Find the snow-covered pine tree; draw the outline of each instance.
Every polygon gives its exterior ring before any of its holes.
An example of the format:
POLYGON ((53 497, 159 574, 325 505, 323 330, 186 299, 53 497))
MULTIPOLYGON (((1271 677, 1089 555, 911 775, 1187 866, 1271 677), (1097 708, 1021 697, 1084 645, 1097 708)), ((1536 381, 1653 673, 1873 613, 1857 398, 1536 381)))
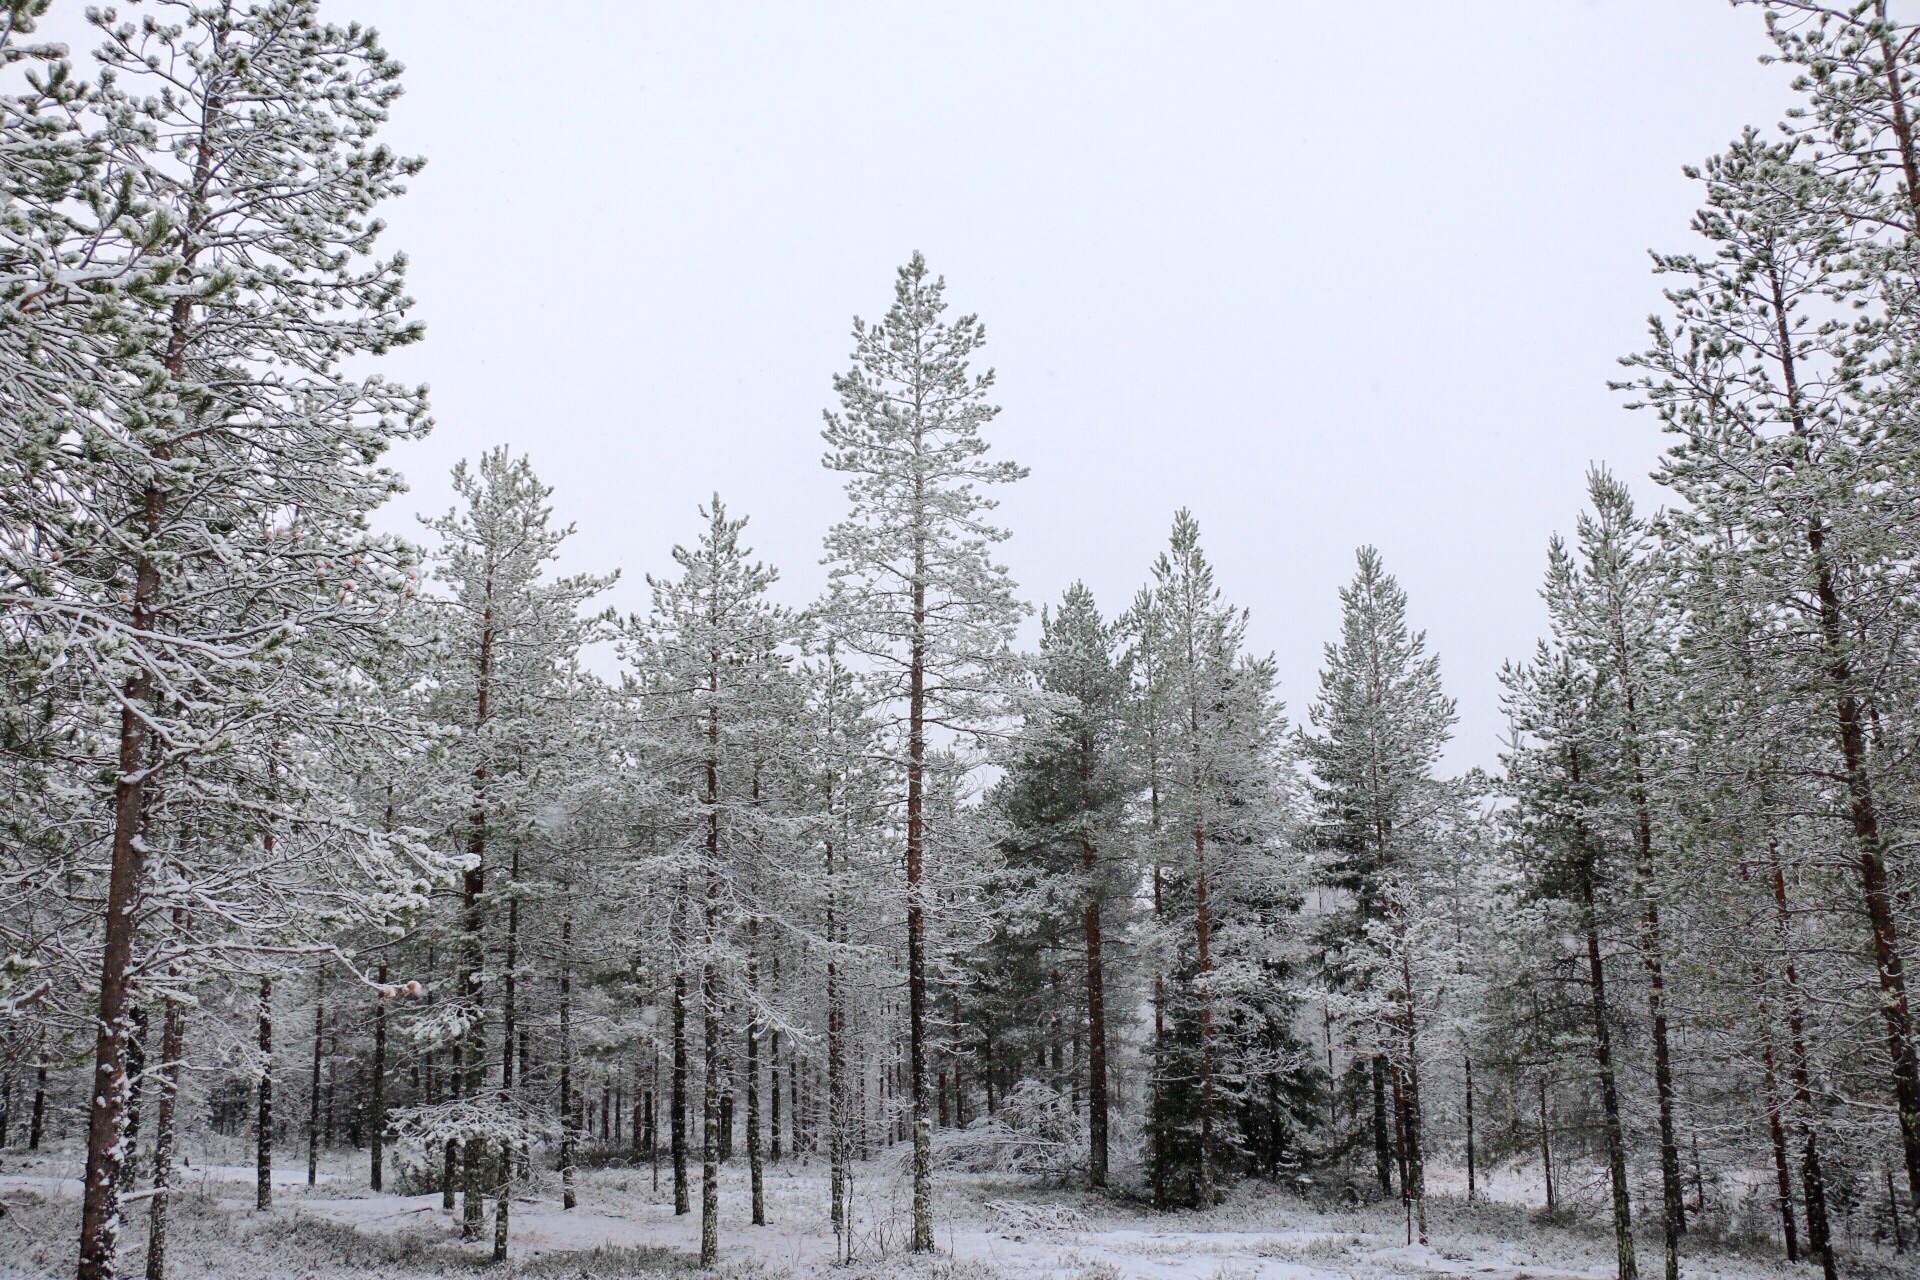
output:
MULTIPOLYGON (((43 656, 75 693, 76 723, 114 793, 95 797, 109 870, 98 968, 100 999, 80 1273, 111 1275, 119 1220, 114 1198, 130 1091, 124 1064, 133 1014, 139 903, 151 870, 144 833, 150 793, 206 756, 251 744, 267 726, 263 694, 290 716, 318 692, 294 668, 304 638, 326 633, 344 645, 376 623, 396 587, 398 552, 365 532, 363 516, 398 484, 374 462, 388 442, 423 425, 421 397, 341 365, 412 339, 398 261, 370 257, 379 224, 368 216, 417 166, 372 143, 398 85, 398 70, 368 32, 320 23, 310 2, 241 11, 231 5, 168 6, 174 21, 139 24, 100 14, 102 78, 87 94, 88 175, 98 175, 98 198, 66 203, 111 230, 83 254, 37 258, 41 282, 11 296, 12 307, 35 324, 84 311, 96 342, 40 348, 60 365, 63 387, 20 422, 35 438, 36 476, 20 493, 35 508, 44 574, 6 587, 43 656)), ((47 369, 9 363, 9 387, 34 396, 50 388, 47 369)))
MULTIPOLYGON (((1596 710, 1605 682, 1560 646, 1542 641, 1529 663, 1508 665, 1502 672, 1506 706, 1512 729, 1503 782, 1515 804, 1504 817, 1516 833, 1524 894, 1539 902, 1562 904, 1570 916, 1565 928, 1552 921, 1535 935, 1558 940, 1571 932, 1582 950, 1570 968, 1584 977, 1586 1027, 1599 1090, 1616 1248, 1617 1280, 1636 1280, 1638 1266, 1631 1220, 1630 1189, 1618 1059, 1615 1046, 1616 1016, 1607 990, 1608 931, 1619 912, 1611 905, 1623 873, 1593 828, 1592 815, 1603 807, 1606 794, 1598 763, 1605 748, 1603 718, 1596 710)), ((1542 1123, 1545 1127, 1546 1085, 1541 1084, 1542 1123)))
POLYGON ((1426 1238, 1423 1131, 1420 1084, 1422 997, 1415 980, 1417 917, 1432 895, 1428 882, 1433 849, 1449 837, 1446 824, 1456 797, 1434 773, 1457 716, 1442 688, 1437 657, 1426 652, 1424 633, 1409 629, 1406 593, 1385 569, 1375 548, 1361 547, 1354 580, 1341 590, 1342 638, 1327 645, 1318 698, 1309 712, 1317 733, 1301 737, 1314 777, 1317 842, 1323 852, 1323 880, 1345 900, 1322 924, 1323 979, 1346 1010, 1349 1040, 1372 1047, 1368 1062, 1376 1172, 1385 1191, 1396 1155, 1403 1198, 1412 1205, 1421 1241, 1426 1238))
POLYGON ((1661 682, 1671 644, 1671 625, 1661 563, 1626 488, 1601 468, 1588 473, 1589 511, 1578 516, 1574 548, 1553 543, 1545 594, 1558 641, 1602 682, 1595 703, 1611 725, 1589 752, 1591 764, 1616 790, 1607 807, 1630 834, 1655 1083, 1662 1190, 1662 1226, 1666 1280, 1678 1280, 1680 1238, 1686 1227, 1678 1145, 1666 974, 1668 948, 1662 926, 1664 832, 1655 830, 1662 766, 1658 744, 1669 697, 1661 682))
POLYGON ((870 702, 883 717, 902 776, 908 982, 908 1085, 914 1142, 912 1251, 932 1250, 931 1131, 926 1073, 928 1000, 924 882, 924 790, 929 728, 963 734, 981 731, 1002 714, 1012 629, 1024 611, 1007 570, 992 559, 993 547, 1007 535, 992 524, 989 486, 1014 482, 1026 473, 1015 463, 989 460, 982 429, 998 412, 987 400, 994 378, 970 372, 970 360, 986 338, 983 324, 971 314, 947 322, 944 278, 930 277, 925 258, 917 252, 897 273, 893 305, 877 325, 855 319, 853 368, 833 381, 841 409, 825 413, 826 466, 847 476, 848 514, 825 538, 833 585, 826 611, 839 644, 872 683, 870 702))
MULTIPOLYGON (((1037 914, 999 921, 992 950, 1003 953, 1002 968, 1044 956, 1051 965, 1077 941, 1082 967, 1079 997, 1064 1000, 1078 1043, 1080 1018, 1084 1017, 1089 1182, 1097 1187, 1108 1183, 1109 1092, 1106 939, 1124 931, 1126 906, 1137 878, 1122 819, 1133 776, 1123 734, 1128 686, 1116 656, 1114 627, 1102 620, 1090 590, 1076 582, 1066 590, 1057 608, 1042 611, 1042 641, 1033 661, 1036 683, 1044 699, 1029 712, 1005 780, 996 788, 996 803, 1009 829, 1001 844, 1010 869, 1024 867, 1040 897, 1037 914)), ((1000 988, 1030 996, 1051 991, 1059 1004, 1059 985, 1008 977, 999 979, 1000 988)), ((1058 1012, 1037 1025, 1051 1025, 1056 1056, 1060 1034, 1058 1012)))
POLYGON ((440 630, 429 705, 453 740, 447 764, 464 782, 464 797, 442 820, 464 856, 455 999, 442 1008, 440 1032, 459 1059, 450 1083, 457 1096, 433 1116, 411 1116, 406 1122, 417 1132, 440 1128, 450 1158, 458 1145, 464 1237, 479 1238, 486 1194, 495 1193, 495 1254, 505 1257, 510 1197, 504 1185, 487 1185, 485 1170, 510 1168, 512 1153, 531 1139, 527 1118, 512 1098, 514 970, 501 973, 501 1085, 490 1092, 486 975, 491 917, 505 904, 510 927, 518 919, 512 883, 489 890, 488 875, 512 868, 538 813, 537 762, 556 736, 546 725, 553 714, 576 705, 563 695, 582 647, 594 637, 600 620, 582 613, 588 602, 611 583, 612 577, 552 574, 553 563, 573 527, 552 524, 551 489, 539 481, 526 457, 514 458, 504 445, 484 453, 475 468, 461 462, 453 468, 453 487, 462 505, 426 523, 437 537, 433 571, 445 594, 436 600, 440 630))
POLYGON ((1906 356, 1898 300, 1881 301, 1889 282, 1874 270, 1851 271, 1872 256, 1850 257, 1856 242, 1842 211, 1859 174, 1828 171, 1799 145, 1767 143, 1751 132, 1697 171, 1707 198, 1694 223, 1713 248, 1711 255, 1657 255, 1671 314, 1655 320, 1649 349, 1627 359, 1637 404, 1653 408, 1674 440, 1658 477, 1686 502, 1675 523, 1729 542, 1765 613, 1767 654, 1788 660, 1784 686, 1768 692, 1818 691, 1806 708, 1822 730, 1786 761, 1798 783, 1813 785, 1843 825, 1857 879, 1856 906, 1873 956, 1873 990, 1856 993, 1880 1020, 1911 1207, 1920 1206, 1920 1065, 1893 882, 1899 873, 1887 757, 1875 750, 1873 737, 1900 734, 1913 662, 1878 621, 1914 592, 1916 532, 1907 514, 1920 484, 1920 459, 1903 416, 1906 356))
POLYGON ((1252 1079, 1277 1070, 1298 1075, 1310 1070, 1292 1038, 1293 1003, 1275 977, 1287 965, 1285 921, 1297 910, 1300 875, 1292 851, 1291 759, 1271 661, 1244 652, 1246 613, 1225 604, 1200 545, 1198 524, 1184 509, 1175 516, 1169 549, 1154 562, 1150 622, 1134 625, 1150 639, 1164 713, 1162 821, 1167 840, 1157 872, 1163 1032, 1155 1069, 1155 1107, 1149 1118, 1155 1193, 1162 1203, 1210 1206, 1237 1167, 1244 1138, 1225 1124, 1252 1079))
MULTIPOLYGON (((701 1265, 714 1265, 719 1251, 718 1173, 721 1158, 723 1074, 727 1071, 721 1024, 731 1005, 750 1005, 760 997, 748 935, 767 910, 757 894, 764 881, 756 854, 770 849, 772 807, 762 802, 761 784, 768 780, 765 753, 783 737, 793 680, 781 648, 793 638, 794 620, 767 598, 777 574, 751 557, 739 538, 746 521, 730 519, 717 495, 700 510, 706 525, 697 544, 672 552, 682 572, 676 580, 649 578, 654 605, 644 631, 629 647, 629 656, 650 665, 647 712, 665 749, 660 764, 676 778, 680 802, 671 875, 688 889, 689 900, 680 907, 692 925, 681 933, 688 968, 698 971, 703 1054, 701 1232, 701 1265)), ((749 1025, 764 1017, 761 1008, 748 1008, 749 1025)))

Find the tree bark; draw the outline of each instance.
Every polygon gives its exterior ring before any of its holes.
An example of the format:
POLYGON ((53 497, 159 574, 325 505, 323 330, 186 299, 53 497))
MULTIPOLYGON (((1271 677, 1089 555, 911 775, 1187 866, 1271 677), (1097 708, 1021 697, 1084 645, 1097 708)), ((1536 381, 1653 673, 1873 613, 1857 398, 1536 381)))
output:
POLYGON ((746 1141, 750 1175, 751 1225, 766 1226, 763 1178, 764 1171, 761 1131, 759 979, 757 954, 758 938, 758 920, 749 921, 750 936, 746 975, 749 995, 749 1015, 746 1026, 746 1092, 747 1096, 746 1141))
POLYGON ((909 728, 906 807, 907 847, 906 853, 908 960, 910 1100, 912 1131, 912 1214, 910 1250, 919 1254, 933 1250, 931 1167, 931 1135, 925 1094, 926 984, 925 931, 923 890, 925 825, 923 809, 924 801, 926 622, 927 614, 924 553, 916 543, 912 597, 912 622, 909 676, 909 728))
POLYGON ((1096 853, 1091 839, 1081 838, 1082 870, 1087 882, 1087 900, 1083 909, 1088 1021, 1088 1076, 1089 1182, 1097 1188, 1108 1185, 1108 1092, 1102 944, 1102 913, 1095 878, 1097 872, 1096 853))
MULTIPOLYGON (((1589 991, 1594 1040, 1594 1055, 1600 1082, 1606 1148, 1611 1189, 1619 1280, 1635 1280, 1637 1273, 1623 1135, 1612 1047, 1591 855, 1586 853, 1579 869, 1579 884, 1589 972, 1589 991)), ((1577 785, 1579 776, 1577 753, 1570 753, 1570 774, 1577 785)), ((1544 1091, 1542 1097, 1544 1134, 1544 1091)))
POLYGON ((386 1102, 385 1095, 387 1032, 386 993, 389 971, 388 964, 383 961, 378 970, 377 981, 382 989, 377 993, 374 1008, 374 1031, 371 1079, 370 1136, 370 1189, 377 1193, 383 1190, 384 1139, 386 1124, 386 1102))
POLYGON ((317 1184, 317 1162, 321 1126, 323 1043, 326 1027, 325 1004, 325 967, 319 971, 316 982, 311 1068, 310 1103, 307 1130, 307 1184, 311 1187, 317 1184))
POLYGON ((260 980, 257 1028, 257 1040, 260 1062, 257 1090, 256 1134, 256 1210, 265 1211, 272 1207, 273 1084, 272 1057, 272 979, 264 976, 260 980))
POLYGON ((179 1088, 183 1067, 186 1012, 183 1000, 177 993, 169 993, 164 1007, 159 1084, 153 1155, 154 1181, 149 1212, 149 1233, 145 1272, 147 1280, 164 1280, 168 1237, 167 1217, 173 1177, 179 1088))
POLYGON ((575 1157, 576 1125, 572 1107, 572 1065, 573 1061, 571 965, 572 914, 569 909, 563 916, 561 932, 561 962, 559 1023, 560 1037, 559 1064, 560 1160, 563 1194, 563 1209, 570 1210, 576 1206, 575 1173, 575 1157))
POLYGON ((1467 1179, 1467 1198, 1470 1203, 1477 1199, 1476 1160, 1474 1126, 1474 1099, 1471 1058, 1463 1058, 1464 1069, 1464 1089, 1465 1151, 1467 1179))

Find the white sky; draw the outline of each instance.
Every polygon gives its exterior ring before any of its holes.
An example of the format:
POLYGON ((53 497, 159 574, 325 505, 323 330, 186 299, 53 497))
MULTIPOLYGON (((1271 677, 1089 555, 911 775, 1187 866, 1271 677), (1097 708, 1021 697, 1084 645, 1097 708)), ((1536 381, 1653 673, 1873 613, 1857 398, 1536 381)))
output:
POLYGON ((428 339, 387 362, 393 376, 432 383, 437 431, 395 457, 415 487, 391 528, 448 505, 447 467, 500 441, 527 452, 578 529, 567 567, 624 572, 614 603, 644 609, 644 572, 670 569, 669 546, 696 535, 695 503, 719 490, 797 605, 823 585, 819 537, 843 506, 836 476, 820 468, 819 417, 850 351, 849 318, 884 312, 895 267, 922 248, 958 310, 982 315, 999 381, 995 451, 1033 469, 1005 498, 1006 561, 1036 604, 1082 577, 1110 613, 1132 598, 1180 505, 1192 507, 1228 598, 1251 608, 1254 646, 1276 652, 1291 715, 1303 720, 1357 543, 1372 541, 1404 584, 1461 710, 1454 765, 1493 764, 1499 733, 1497 666, 1528 651, 1544 620, 1537 592, 1549 532, 1570 527, 1590 460, 1641 481, 1661 448, 1657 426, 1604 387, 1659 299, 1645 250, 1684 247, 1695 194, 1679 170, 1788 106, 1787 72, 1756 63, 1768 46, 1758 11, 1713 0, 1381 0, 1377 4, 879 3, 742 4, 328 0, 330 17, 370 21, 409 70, 389 141, 430 161, 411 194, 389 208, 388 247, 406 249, 428 339))

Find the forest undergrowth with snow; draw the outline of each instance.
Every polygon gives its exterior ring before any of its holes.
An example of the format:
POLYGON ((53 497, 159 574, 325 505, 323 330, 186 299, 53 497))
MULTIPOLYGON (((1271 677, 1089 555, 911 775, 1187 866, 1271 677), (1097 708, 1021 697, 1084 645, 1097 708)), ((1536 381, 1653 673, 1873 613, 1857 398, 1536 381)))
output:
POLYGON ((1920 1256, 1920 1039, 1908 986, 1920 928, 1920 384, 1920 32, 1874 0, 1753 0, 1757 44, 1792 72, 1785 121, 1699 163, 1697 216, 1654 261, 1647 346, 1619 362, 1621 399, 1667 429, 1658 512, 1597 466, 1566 536, 1542 540, 1549 633, 1501 674, 1509 736, 1497 769, 1443 772, 1455 711, 1410 599, 1373 547, 1359 547, 1317 684, 1293 718, 1186 509, 1130 601, 1099 601, 1077 582, 1037 609, 1038 646, 1017 642, 1033 608, 1000 560, 995 496, 1026 473, 989 446, 996 402, 983 325, 916 252, 852 328, 849 364, 821 371, 823 464, 844 481, 845 509, 822 536, 829 588, 806 609, 781 606, 742 516, 711 496, 631 616, 602 603, 613 576, 557 570, 571 527, 528 456, 500 446, 454 469, 455 504, 411 541, 373 532, 370 515, 405 492, 382 454, 430 429, 426 391, 381 377, 380 357, 423 336, 377 213, 421 167, 378 141, 402 73, 374 35, 313 0, 158 0, 94 14, 93 50, 38 42, 46 0, 0 3, 0 1277, 805 1275, 1306 1280, 1400 1276, 1894 1277, 1920 1256))

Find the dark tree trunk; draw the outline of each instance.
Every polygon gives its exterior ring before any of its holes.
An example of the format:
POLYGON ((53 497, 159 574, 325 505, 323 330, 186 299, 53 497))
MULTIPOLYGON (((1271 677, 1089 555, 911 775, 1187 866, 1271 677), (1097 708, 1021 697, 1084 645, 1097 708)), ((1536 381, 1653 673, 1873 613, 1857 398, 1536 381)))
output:
POLYGON ((317 1183, 317 1165, 321 1123, 322 1096, 323 1040, 326 1027, 325 1008, 325 969, 321 968, 316 984, 311 1069, 310 1103, 307 1130, 307 1184, 311 1187, 317 1183))
POLYGON ((763 1177, 764 1173, 761 1134, 759 979, 757 955, 758 923, 756 919, 749 922, 749 946, 746 971, 749 999, 749 1016, 745 1027, 747 1118, 746 1141, 750 1175, 751 1221, 754 1226, 766 1225, 763 1177))
POLYGON ((384 1141, 386 1125, 386 1064, 387 1034, 386 991, 389 973, 388 965, 384 961, 379 967, 377 979, 381 989, 376 995, 374 1010, 374 1028, 369 1127, 370 1131, 370 1187, 375 1193, 383 1190, 384 1141))
POLYGON ((272 1208, 273 1084, 272 1057, 272 979, 263 976, 260 981, 257 1029, 257 1039, 260 1061, 257 1089, 256 1138, 256 1209, 263 1211, 272 1208))
POLYGON ((1372 1101, 1372 1129, 1377 1182, 1383 1196, 1393 1192, 1393 1144, 1388 1121, 1387 1100, 1387 1061, 1384 1055, 1376 1053, 1370 1058, 1370 1069, 1372 1101))
POLYGON ((147 1280, 164 1280, 168 1237, 167 1217, 173 1176, 179 1089, 183 1067, 186 1010, 183 1001, 171 992, 164 1007, 158 1099, 153 1154, 154 1181, 149 1211, 149 1233, 145 1272, 147 1280))
MULTIPOLYGON (((689 1163, 687 1123, 688 1116, 689 1050, 687 1034, 688 976, 683 959, 677 961, 673 981, 672 1010, 672 1053, 670 1115, 670 1143, 675 1214, 682 1215, 690 1212, 689 1163)), ((673 918, 682 922, 680 954, 684 955, 684 915, 690 892, 683 876, 673 918)))
MULTIPOLYGON (((1538 1083, 1539 1126, 1544 1182, 1545 1206, 1549 1213, 1554 1212, 1557 1206, 1553 1173, 1553 1163, 1547 1101, 1547 1080, 1544 1072, 1538 1083)), ((1629 1277, 1634 1273, 1623 1270, 1622 1277, 1629 1277)))
MULTIPOLYGON (((1599 1077, 1613 1211, 1619 1280, 1636 1280, 1637 1268, 1632 1229, 1624 1143, 1612 1049, 1610 1023, 1605 991, 1605 979, 1591 861, 1580 868, 1580 891, 1589 973, 1589 987, 1596 1067, 1599 1077)), ((1577 755, 1571 767, 1572 777, 1578 782, 1577 755)))
POLYGON ((912 595, 906 818, 906 855, 908 960, 910 1107, 912 1130, 912 1214, 909 1247, 915 1253, 929 1252, 934 1248, 931 1175, 931 1133, 925 1092, 927 999, 923 886, 925 825, 923 809, 926 695, 925 688, 927 606, 924 557, 916 546, 912 595))
POLYGON ((148 1030, 148 1020, 145 1008, 136 1003, 130 1008, 128 1016, 130 1027, 126 1043, 127 1096, 124 1147, 120 1157, 119 1171, 120 1191, 123 1196, 134 1189, 139 1171, 138 1141, 141 1124, 141 1111, 146 1071, 146 1045, 148 1030))
POLYGON ((1467 1198, 1470 1203, 1477 1199, 1476 1159, 1474 1125, 1474 1096, 1471 1057, 1464 1058, 1464 1090, 1465 1149, 1467 1180, 1467 1198))
POLYGON ((576 1118, 573 1113, 572 1082, 573 1049, 571 1020, 572 1010, 571 959, 572 917, 570 909, 562 919, 559 1027, 560 1033, 559 1066, 560 1160, 563 1194, 563 1209, 570 1210, 576 1206, 575 1167, 576 1118))
POLYGON ((1087 881, 1087 900, 1083 909, 1088 1025, 1088 1064, 1087 1087, 1089 1128, 1089 1175, 1091 1186, 1106 1187, 1108 1176, 1108 1096, 1101 904, 1095 881, 1097 871, 1096 852, 1090 839, 1081 839, 1082 871, 1087 881))
MULTIPOLYGON (((847 1217, 847 1132, 845 1062, 845 1017, 836 950, 842 932, 838 917, 838 887, 833 839, 827 838, 824 849, 826 880, 825 926, 829 948, 826 961, 828 1150, 830 1166, 830 1213, 838 1247, 846 1245, 847 1217)), ((832 777, 828 781, 830 819, 832 777)))
POLYGON ((43 1045, 36 1059, 35 1086, 29 1125, 29 1151, 36 1151, 40 1149, 44 1134, 45 1104, 48 1070, 43 1045))
POLYGON ((769 1161, 777 1164, 782 1158, 782 1101, 781 1044, 779 1030, 771 1029, 769 1037, 769 1098, 770 1108, 769 1131, 769 1161))

